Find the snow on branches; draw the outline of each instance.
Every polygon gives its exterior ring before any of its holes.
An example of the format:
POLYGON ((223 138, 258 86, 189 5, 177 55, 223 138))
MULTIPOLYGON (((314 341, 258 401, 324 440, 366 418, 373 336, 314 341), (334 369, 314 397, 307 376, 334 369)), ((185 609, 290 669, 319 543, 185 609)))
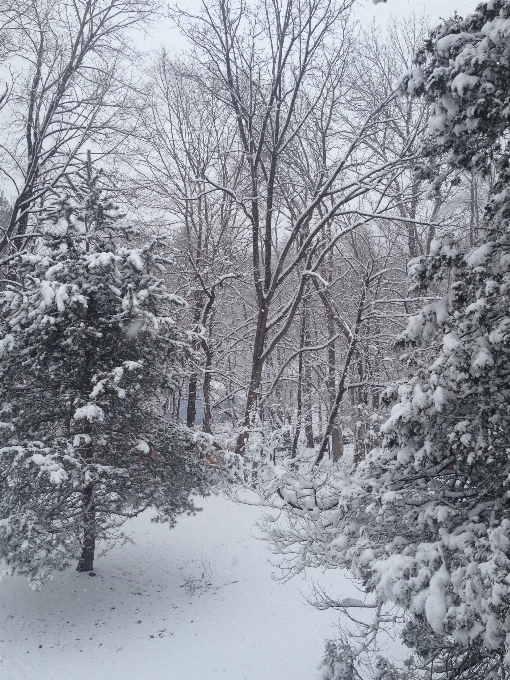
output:
POLYGON ((165 262, 162 244, 156 241, 135 248, 126 240, 131 230, 122 227, 122 217, 100 187, 100 175, 94 174, 89 160, 84 171, 71 178, 68 190, 57 197, 40 225, 46 236, 35 254, 20 254, 16 261, 17 280, 7 284, 0 295, 0 401, 1 405, 0 452, 0 556, 9 569, 27 575, 35 587, 43 583, 54 569, 63 569, 81 554, 79 569, 91 571, 96 540, 116 538, 124 521, 150 506, 156 508, 156 519, 173 523, 178 513, 195 511, 189 494, 206 492, 206 475, 199 445, 186 428, 181 428, 167 416, 166 403, 184 375, 190 348, 186 337, 177 327, 173 311, 184 302, 168 292, 162 275, 165 262))
MULTIPOLYGON (((383 429, 383 442, 353 472, 316 469, 307 474, 286 473, 279 482, 282 497, 290 511, 288 524, 268 527, 275 551, 286 555, 287 567, 297 572, 309 565, 349 569, 363 584, 375 606, 391 603, 403 609, 409 617, 404 639, 439 673, 444 671, 452 657, 450 647, 457 648, 457 663, 477 649, 477 674, 482 668, 510 666, 510 586, 508 575, 510 568, 510 372, 510 231, 494 233, 492 242, 452 255, 450 247, 414 265, 417 273, 429 267, 435 277, 441 268, 448 269, 454 278, 451 290, 441 302, 426 306, 411 322, 402 340, 413 354, 413 347, 425 347, 427 362, 413 358, 412 377, 387 391, 387 398, 395 402, 383 429)), ((481 677, 460 674, 454 677, 481 677)))
POLYGON ((508 88, 508 70, 510 61, 510 3, 506 0, 493 0, 478 6, 477 10, 463 19, 456 17, 444 22, 432 32, 428 40, 417 56, 415 67, 402 76, 401 89, 409 94, 425 96, 432 105, 433 112, 429 124, 429 138, 426 143, 426 150, 429 156, 447 152, 447 162, 460 166, 488 169, 492 158, 506 147, 506 134, 510 121, 510 96, 508 88))
MULTIPOLYGON (((507 678, 510 661, 510 244, 510 173, 506 142, 510 120, 510 1, 490 0, 465 19, 455 17, 438 27, 418 56, 417 67, 403 77, 402 90, 429 98, 435 113, 423 150, 433 163, 490 171, 494 178, 478 243, 470 247, 452 237, 433 242, 430 255, 410 262, 411 286, 424 289, 443 279, 445 295, 410 318, 408 328, 398 342, 407 349, 408 377, 385 392, 392 411, 381 429, 383 440, 355 469, 317 467, 308 472, 285 471, 275 484, 281 504, 288 509, 286 523, 266 525, 275 551, 285 556, 287 569, 298 572, 309 565, 349 569, 361 583, 376 614, 372 626, 364 628, 367 640, 382 628, 380 615, 392 604, 404 613, 403 641, 417 653, 419 667, 428 669, 431 679, 507 678)), ((347 612, 356 605, 325 598, 323 604, 347 612)))

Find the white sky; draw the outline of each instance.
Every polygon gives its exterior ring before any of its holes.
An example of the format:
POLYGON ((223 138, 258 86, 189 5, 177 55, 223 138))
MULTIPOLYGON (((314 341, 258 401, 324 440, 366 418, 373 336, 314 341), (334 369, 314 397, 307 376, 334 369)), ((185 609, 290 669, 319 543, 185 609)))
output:
MULTIPOLYGON (((437 24, 440 18, 449 18, 456 10, 459 15, 464 16, 474 11, 481 0, 389 0, 385 3, 374 4, 371 0, 358 0, 355 15, 360 22, 370 22, 373 18, 383 27, 391 16, 398 16, 402 17, 413 13, 422 14, 429 16, 431 25, 437 24)), ((185 42, 180 36, 177 30, 173 28, 169 20, 159 18, 157 22, 150 30, 150 35, 145 35, 139 42, 140 50, 151 50, 163 46, 171 53, 176 54, 185 47, 185 42)), ((200 0, 177 0, 177 4, 197 11, 200 6, 200 0)))
POLYGON ((358 5, 357 14, 361 16, 380 18, 384 23, 390 15, 405 16, 413 13, 430 15, 431 23, 435 23, 441 18, 448 18, 453 15, 455 10, 460 16, 465 16, 473 11, 480 4, 480 0, 389 0, 384 4, 380 3, 375 6, 371 0, 358 0, 358 5))

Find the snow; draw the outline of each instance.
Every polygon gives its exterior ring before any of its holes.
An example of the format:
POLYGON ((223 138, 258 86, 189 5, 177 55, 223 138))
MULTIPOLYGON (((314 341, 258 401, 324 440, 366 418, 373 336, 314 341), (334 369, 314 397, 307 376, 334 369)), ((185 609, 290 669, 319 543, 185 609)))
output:
POLYGON ((57 305, 58 312, 65 312, 65 302, 69 300, 69 297, 67 293, 67 285, 62 283, 58 289, 55 296, 55 301, 57 305))
POLYGON ((494 244, 491 242, 487 242, 478 247, 470 252, 465 258, 467 264, 471 267, 475 267, 480 266, 484 263, 486 259, 490 254, 492 250, 494 244))
POLYGON ((450 49, 456 42, 462 39, 469 39, 471 36, 465 33, 458 34, 450 34, 445 36, 437 41, 436 46, 438 53, 442 55, 449 56, 450 49))
POLYGON ((472 360, 471 369, 474 375, 479 375, 482 369, 486 367, 491 367, 495 364, 490 351, 487 347, 481 347, 472 360))
POLYGON ((482 34, 486 35, 496 45, 509 45, 510 21, 507 19, 499 17, 496 20, 487 22, 481 29, 482 34))
POLYGON ((43 309, 47 307, 51 306, 55 294, 50 284, 46 281, 41 281, 41 294, 42 298, 41 307, 43 309))
POLYGON ((13 335, 9 334, 7 334, 1 339, 0 340, 0 354, 1 354, 5 351, 12 351, 13 348, 15 343, 13 335))
POLYGON ((147 454, 150 453, 150 447, 146 441, 142 440, 138 440, 137 446, 135 448, 143 453, 147 454))
POLYGON ((119 258, 114 253, 110 252, 99 252, 97 253, 93 253, 87 256, 88 264, 89 269, 93 269, 100 266, 106 267, 119 258))
POLYGON ((89 403, 84 406, 79 408, 75 411, 74 418, 76 420, 86 419, 92 422, 93 420, 102 421, 104 418, 104 412, 99 406, 89 403))
POLYGON ((446 355, 450 355, 456 348, 460 346, 459 341, 455 333, 451 332, 443 335, 443 350, 446 355))
POLYGON ((334 638, 337 615, 334 611, 319 611, 304 601, 314 578, 338 597, 359 597, 359 591, 337 570, 325 574, 309 571, 307 580, 299 576, 285 583, 270 578, 273 572, 266 543, 257 539, 255 523, 263 514, 262 508, 233 503, 222 497, 212 497, 198 501, 205 509, 195 517, 183 517, 171 532, 166 526, 151 523, 149 512, 128 523, 135 543, 117 547, 96 561, 96 578, 70 570, 59 574, 39 592, 31 591, 25 578, 8 576, 0 584, 0 677, 5 680, 84 680, 92 677, 96 680, 249 680, 313 680, 318 677, 317 667, 323 655, 325 638, 334 638))
POLYGON ((446 401, 446 395, 444 390, 442 386, 438 385, 434 391, 433 398, 434 404, 436 411, 441 412, 446 401))
POLYGON ((45 472, 49 473, 50 479, 51 482, 57 485, 61 484, 65 480, 67 479, 67 473, 51 456, 47 456, 40 454, 33 454, 31 457, 31 461, 41 468, 41 472, 45 472))
POLYGON ((434 631, 438 635, 444 635, 444 621, 447 610, 447 606, 445 596, 445 588, 451 580, 445 565, 442 565, 439 571, 433 574, 430 580, 430 586, 429 593, 425 602, 425 612, 427 620, 434 631))
POLYGON ((54 274, 62 270, 63 268, 63 263, 60 262, 55 265, 51 266, 46 272, 45 277, 46 279, 51 281, 54 277, 54 274))
POLYGON ((471 76, 461 72, 453 80, 451 86, 452 91, 456 90, 459 95, 463 96, 465 90, 469 90, 473 89, 476 84, 480 79, 476 76, 471 76))
POLYGON ((140 256, 139 251, 135 250, 130 250, 132 251, 126 251, 129 253, 127 258, 128 260, 137 270, 142 271, 144 267, 143 262, 140 256))

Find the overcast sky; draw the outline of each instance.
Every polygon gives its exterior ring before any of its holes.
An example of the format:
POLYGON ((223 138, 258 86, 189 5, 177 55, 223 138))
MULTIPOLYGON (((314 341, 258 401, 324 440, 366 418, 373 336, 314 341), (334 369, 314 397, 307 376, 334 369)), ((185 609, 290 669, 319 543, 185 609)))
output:
MULTIPOLYGON (((422 14, 429 16, 431 25, 437 23, 440 18, 449 18, 455 11, 462 16, 466 16, 476 8, 480 0, 390 0, 386 3, 375 4, 370 0, 358 0, 355 13, 359 21, 368 22, 374 19, 383 27, 387 22, 390 16, 407 16, 413 13, 422 14)), ((150 30, 150 36, 145 36, 140 43, 141 50, 152 50, 164 45, 168 52, 175 54, 186 46, 176 29, 172 28, 170 21, 160 19, 150 30)), ((200 8, 200 0, 177 0, 177 4, 190 8, 200 8)))
POLYGON ((455 9, 460 16, 465 16, 474 10, 481 0, 389 0, 384 4, 381 3, 374 6, 372 0, 358 0, 357 14, 361 16, 375 17, 385 21, 392 14, 403 16, 411 14, 413 11, 419 14, 425 14, 430 16, 432 22, 437 22, 441 17, 446 18, 453 16, 455 9))

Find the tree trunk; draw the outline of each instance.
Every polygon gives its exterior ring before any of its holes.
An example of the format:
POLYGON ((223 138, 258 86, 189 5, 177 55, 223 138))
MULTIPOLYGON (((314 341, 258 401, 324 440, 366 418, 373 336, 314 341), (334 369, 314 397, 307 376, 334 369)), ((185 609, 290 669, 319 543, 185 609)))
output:
POLYGON ((343 445, 342 432, 340 427, 338 424, 334 424, 332 428, 331 437, 331 452, 333 464, 339 461, 343 455, 343 445))
MULTIPOLYGON (((304 364, 303 385, 304 417, 304 429, 306 441, 306 447, 309 449, 314 449, 313 422, 312 417, 313 401, 312 399, 313 395, 312 374, 309 352, 303 359, 304 364)), ((305 290, 305 296, 303 299, 303 337, 302 348, 306 348, 311 346, 310 320, 309 308, 305 290)))
POLYGON ((252 416, 259 399, 259 394, 262 372, 262 360, 259 358, 254 358, 250 382, 246 401, 245 412, 243 423, 243 430, 238 437, 236 444, 236 453, 240 454, 244 454, 245 446, 248 436, 248 429, 250 425, 252 416))
POLYGON ((346 382, 347 376, 351 362, 356 349, 364 309, 367 290, 369 283, 369 278, 367 277, 362 290, 358 306, 356 323, 351 337, 351 341, 344 361, 343 369, 337 389, 335 400, 329 417, 328 424, 314 465, 317 465, 321 462, 328 448, 328 441, 331 436, 337 418, 340 405, 347 389, 346 382))
MULTIPOLYGON (((327 384, 329 400, 329 407, 330 413, 333 411, 336 393, 336 348, 335 339, 328 344, 328 379, 327 384)), ((343 455, 343 440, 341 427, 337 418, 334 422, 331 432, 331 446, 330 450, 333 463, 338 462, 343 455)), ((333 338, 335 330, 335 323, 333 311, 330 306, 325 306, 328 333, 329 337, 333 338)), ((332 265, 330 262, 330 271, 328 276, 328 280, 331 285, 332 279, 332 265)))
POLYGON ((212 361, 213 355, 209 348, 204 343, 203 346, 206 356, 205 369, 203 384, 204 412, 203 419, 203 429, 205 433, 212 434, 212 422, 211 399, 211 393, 212 361))
MULTIPOLYGON (((417 257, 419 254, 420 245, 415 222, 408 222, 408 242, 409 256, 411 259, 417 257)), ((412 220, 416 220, 416 215, 418 203, 419 189, 419 182, 415 181, 412 188, 412 199, 408 208, 408 215, 412 220)))
POLYGON ((93 572, 94 565, 95 545, 96 536, 95 535, 95 507, 93 501, 93 486, 88 486, 84 493, 84 501, 85 509, 83 517, 83 526, 82 549, 81 555, 77 567, 77 572, 93 572))
POLYGON ((197 387, 197 383, 198 381, 196 373, 192 373, 189 378, 188 385, 187 405, 186 418, 187 426, 191 428, 195 425, 196 413, 197 387))
POLYGON ((300 352, 298 363, 297 399, 296 427, 292 445, 292 458, 296 458, 297 454, 297 449, 301 430, 302 412, 302 387, 303 365, 303 354, 300 352))
MULTIPOLYGON (((27 205, 29 202, 29 196, 25 193, 21 194, 15 202, 11 213, 10 222, 0 243, 0 252, 3 252, 9 245, 9 239, 16 235, 22 235, 26 233, 28 225, 29 214, 28 212, 27 205)), ((16 244, 18 249, 21 248, 22 240, 17 240, 16 244)))
MULTIPOLYGON (((82 542, 82 552, 77 567, 77 571, 82 572, 93 572, 96 530, 95 523, 94 482, 87 484, 83 491, 82 542)), ((93 460, 94 454, 92 439, 92 427, 90 421, 85 421, 85 432, 90 438, 90 442, 86 445, 85 458, 89 461, 93 460)), ((91 370, 91 350, 85 351, 85 372, 86 384, 90 384, 91 370)), ((90 307, 87 310, 87 326, 91 326, 91 316, 90 307)))
MULTIPOLYGON (((189 378, 188 386, 187 407, 186 420, 187 426, 191 428, 195 425, 196 415, 196 410, 198 379, 198 374, 194 371, 189 378)), ((199 323, 201 315, 202 303, 202 293, 195 291, 195 301, 193 317, 194 331, 198 333, 199 329, 199 323)), ((201 342, 196 338, 192 341, 192 346, 194 353, 198 350, 201 342)))
POLYGON ((472 246, 476 243, 478 236, 478 185, 477 178, 472 171, 470 179, 470 245, 472 246))
POLYGON ((266 331, 267 319, 267 306, 259 310, 259 315, 254 343, 251 376, 248 390, 243 423, 243 429, 237 439, 235 450, 237 454, 243 455, 248 437, 248 431, 253 413, 258 403, 260 396, 260 388, 262 377, 263 364, 264 362, 262 356, 264 351, 267 329, 266 331))

